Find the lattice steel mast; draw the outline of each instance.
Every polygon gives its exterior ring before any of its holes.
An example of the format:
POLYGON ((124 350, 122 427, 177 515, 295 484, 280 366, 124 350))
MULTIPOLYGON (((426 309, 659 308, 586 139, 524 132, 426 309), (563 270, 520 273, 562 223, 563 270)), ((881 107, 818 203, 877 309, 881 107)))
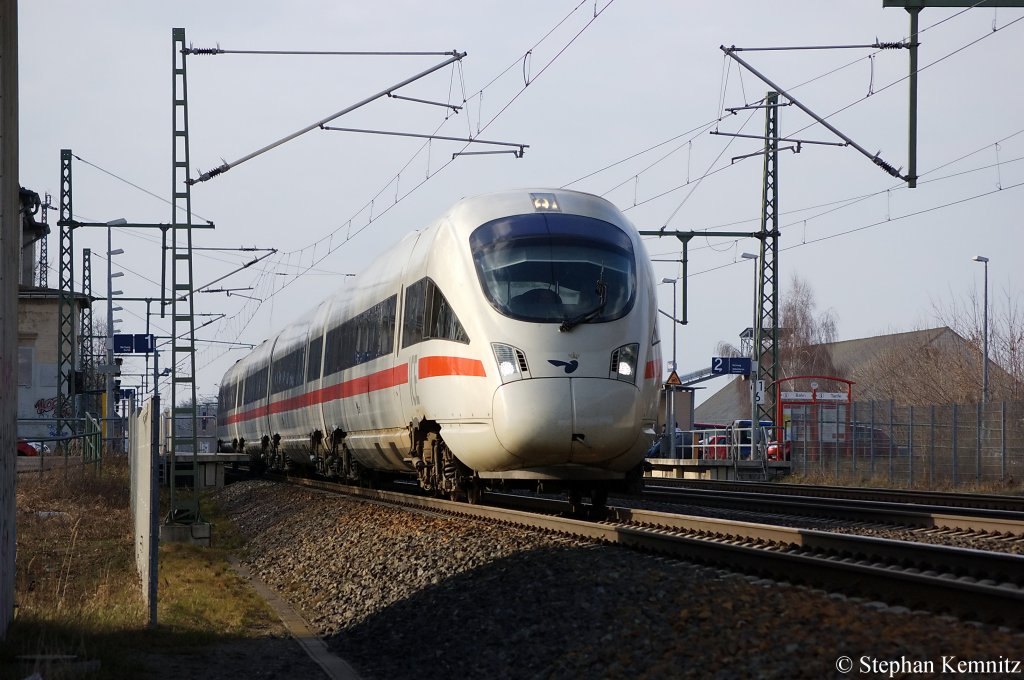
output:
POLYGON ((759 278, 757 308, 757 326, 754 330, 755 357, 758 361, 757 380, 762 380, 765 388, 764 397, 757 406, 757 416, 754 425, 761 420, 771 421, 775 418, 774 397, 778 366, 777 334, 778 330, 778 238, 780 233, 778 227, 778 154, 779 146, 778 123, 778 92, 768 92, 766 99, 765 143, 759 269, 759 278))
MULTIPOLYGON (((185 28, 173 28, 172 33, 173 94, 172 107, 172 146, 171 287, 171 394, 170 477, 171 509, 169 520, 188 523, 200 521, 198 480, 199 474, 196 407, 195 354, 195 328, 193 283, 191 188, 188 175, 189 161, 188 117, 185 28), (184 499, 176 496, 176 452, 179 441, 190 444, 193 458, 191 496, 184 499), (188 436, 179 436, 178 424, 184 422, 188 428, 188 436), (187 400, 187 405, 181 404, 180 400, 187 400)), ((162 304, 161 316, 168 302, 165 298, 162 304)))
MULTIPOLYGON (((38 283, 39 287, 44 288, 48 288, 48 234, 44 234, 40 240, 38 283)), ((45 192, 45 197, 42 206, 41 219, 43 224, 48 226, 48 209, 51 208, 51 195, 45 192)))
MULTIPOLYGON (((57 435, 62 436, 70 418, 74 418, 74 402, 73 381, 69 384, 69 372, 74 370, 75 332, 74 323, 73 255, 72 170, 72 154, 70 149, 62 149, 60 153, 61 163, 61 188, 58 226, 60 231, 57 355, 57 402, 55 412, 57 435)), ((62 441, 58 440, 57 445, 58 450, 64 447, 62 441)))
POLYGON ((98 416, 92 408, 93 396, 89 390, 93 389, 96 362, 94 362, 93 347, 93 324, 91 303, 92 297, 91 249, 87 248, 83 250, 82 269, 82 294, 90 303, 84 306, 80 314, 79 337, 79 363, 83 379, 82 384, 86 392, 82 397, 79 411, 84 412, 89 412, 94 416, 98 416))

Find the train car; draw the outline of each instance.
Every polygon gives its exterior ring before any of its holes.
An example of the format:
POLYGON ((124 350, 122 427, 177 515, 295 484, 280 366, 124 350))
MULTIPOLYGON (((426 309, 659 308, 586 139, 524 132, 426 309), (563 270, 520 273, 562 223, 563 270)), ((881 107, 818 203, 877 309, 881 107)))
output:
POLYGON ((264 342, 227 372, 221 382, 219 436, 223 450, 244 451, 267 465, 312 467, 325 474, 358 480, 373 473, 414 474, 425 489, 475 501, 484 486, 514 485, 567 490, 576 502, 584 492, 602 504, 608 490, 638 482, 647 445, 654 433, 660 362, 655 285, 647 253, 634 227, 611 202, 574 191, 543 189, 502 192, 462 200, 426 229, 412 233, 306 315, 264 342))

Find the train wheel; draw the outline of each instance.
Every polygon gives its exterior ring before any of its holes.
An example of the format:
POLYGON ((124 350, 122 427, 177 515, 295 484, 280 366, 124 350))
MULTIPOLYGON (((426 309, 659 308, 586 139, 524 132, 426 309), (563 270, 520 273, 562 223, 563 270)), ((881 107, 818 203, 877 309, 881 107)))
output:
POLYGON ((466 500, 469 504, 476 505, 481 502, 482 494, 482 490, 481 485, 478 480, 472 479, 466 483, 466 500))

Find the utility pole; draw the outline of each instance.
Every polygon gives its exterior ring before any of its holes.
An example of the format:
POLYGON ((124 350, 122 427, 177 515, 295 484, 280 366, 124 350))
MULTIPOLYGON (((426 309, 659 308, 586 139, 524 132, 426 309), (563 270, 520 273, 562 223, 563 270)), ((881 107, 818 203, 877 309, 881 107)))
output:
POLYGON ((16 509, 15 492, 17 391, 8 380, 17 375, 18 309, 18 295, 21 222, 19 193, 18 58, 18 16, 16 0, 0 0, 0 375, 4 376, 4 387, 0 391, 0 505, 0 640, 5 639, 8 626, 14 617, 15 595, 16 509))

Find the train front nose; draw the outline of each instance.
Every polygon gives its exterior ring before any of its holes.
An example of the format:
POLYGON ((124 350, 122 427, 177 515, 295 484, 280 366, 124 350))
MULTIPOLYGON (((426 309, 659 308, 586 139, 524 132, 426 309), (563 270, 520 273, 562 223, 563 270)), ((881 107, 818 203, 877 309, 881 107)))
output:
POLYGON ((634 385, 620 381, 597 378, 535 378, 504 384, 496 390, 493 403, 493 420, 496 436, 503 447, 530 467, 572 463, 594 465, 604 464, 631 450, 641 433, 641 417, 640 392, 634 385))

